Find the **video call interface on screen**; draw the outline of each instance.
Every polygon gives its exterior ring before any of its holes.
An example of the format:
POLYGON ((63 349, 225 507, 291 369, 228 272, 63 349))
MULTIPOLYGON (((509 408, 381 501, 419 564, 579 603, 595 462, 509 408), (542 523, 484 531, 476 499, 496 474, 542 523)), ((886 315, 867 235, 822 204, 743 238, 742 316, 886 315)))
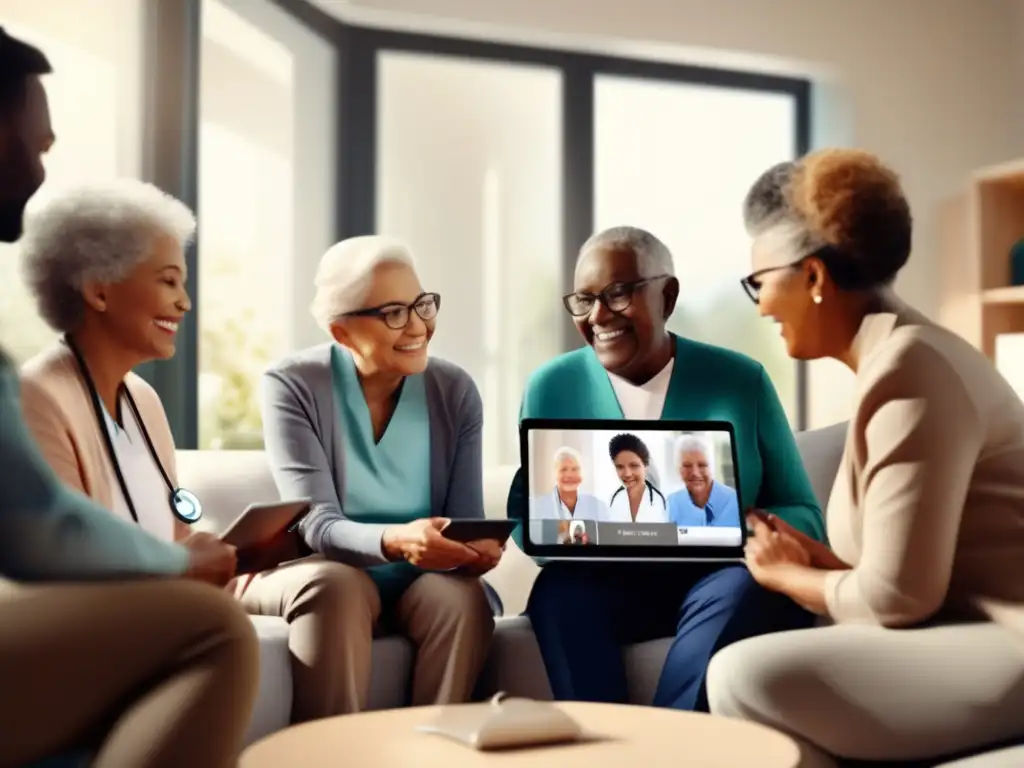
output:
POLYGON ((730 431, 691 432, 659 430, 532 429, 528 434, 529 454, 529 537, 534 545, 623 546, 738 547, 744 542, 730 431))

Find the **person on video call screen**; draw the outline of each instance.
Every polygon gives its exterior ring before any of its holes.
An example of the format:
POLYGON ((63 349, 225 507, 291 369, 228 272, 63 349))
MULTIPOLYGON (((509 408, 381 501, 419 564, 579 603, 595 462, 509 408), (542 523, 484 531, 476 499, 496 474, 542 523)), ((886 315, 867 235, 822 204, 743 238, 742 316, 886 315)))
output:
POLYGON ((621 485, 612 495, 609 504, 609 522, 665 523, 669 522, 665 497, 649 478, 651 458, 649 449, 641 439, 632 434, 625 433, 614 436, 609 443, 609 454, 621 485))
POLYGON ((714 452, 709 442, 701 436, 690 434, 679 437, 676 446, 676 467, 685 487, 668 496, 668 515, 672 522, 681 527, 713 526, 718 527, 740 527, 740 519, 738 498, 735 489, 716 479, 715 472, 714 452))
POLYGON ((555 486, 551 491, 535 497, 531 507, 531 517, 535 520, 586 520, 603 521, 608 519, 607 505, 595 496, 580 490, 584 479, 583 462, 579 452, 569 447, 561 447, 554 452, 553 461, 555 476, 555 486))
POLYGON ((564 545, 585 545, 590 543, 590 539, 583 521, 573 521, 571 522, 564 522, 560 525, 559 542, 564 545))

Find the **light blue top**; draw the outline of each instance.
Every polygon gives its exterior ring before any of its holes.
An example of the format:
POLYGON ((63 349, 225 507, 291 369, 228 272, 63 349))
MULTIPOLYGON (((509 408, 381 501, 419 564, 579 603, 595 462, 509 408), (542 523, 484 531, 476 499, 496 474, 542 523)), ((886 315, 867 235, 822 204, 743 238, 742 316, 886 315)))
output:
MULTIPOLYGON (((332 354, 332 372, 346 457, 343 507, 348 517, 356 522, 396 525, 431 516, 430 426, 424 375, 407 376, 403 381, 395 410, 379 442, 375 441, 370 414, 352 357, 347 350, 335 344, 332 354)), ((397 598, 422 571, 404 561, 372 566, 366 570, 378 586, 384 601, 397 598)))
POLYGON ((680 527, 740 527, 740 515, 738 499, 735 489, 717 481, 713 481, 707 504, 702 508, 695 506, 688 490, 684 488, 669 495, 668 500, 668 511, 670 519, 680 527))
POLYGON ((138 525, 124 521, 62 483, 42 457, 22 417, 19 379, 11 363, 0 352, 0 576, 23 581, 69 581, 115 579, 156 575, 177 576, 184 573, 188 565, 188 551, 179 545, 161 541, 142 530, 138 525))
POLYGON ((560 497, 556 487, 547 493, 535 496, 531 502, 530 515, 531 519, 540 520, 566 520, 579 519, 603 522, 609 520, 608 506, 594 495, 582 492, 578 492, 576 506, 571 512, 560 497))

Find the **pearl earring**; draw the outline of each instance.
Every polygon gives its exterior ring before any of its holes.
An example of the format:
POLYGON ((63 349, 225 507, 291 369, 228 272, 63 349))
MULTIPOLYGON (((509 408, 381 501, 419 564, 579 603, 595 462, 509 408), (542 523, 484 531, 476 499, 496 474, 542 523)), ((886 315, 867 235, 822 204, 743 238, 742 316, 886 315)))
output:
POLYGON ((819 294, 817 294, 812 297, 813 302, 816 304, 820 305, 822 301, 822 296, 819 294))

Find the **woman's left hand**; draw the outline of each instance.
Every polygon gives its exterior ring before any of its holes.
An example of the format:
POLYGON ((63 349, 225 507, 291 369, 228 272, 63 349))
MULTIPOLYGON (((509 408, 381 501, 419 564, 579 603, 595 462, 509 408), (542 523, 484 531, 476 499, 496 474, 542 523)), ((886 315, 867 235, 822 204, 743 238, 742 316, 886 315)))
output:
POLYGON ((781 571, 791 566, 809 567, 811 562, 810 553, 795 537, 773 530, 762 520, 754 516, 749 516, 748 522, 754 534, 748 538, 745 550, 745 562, 751 574, 758 583, 769 589, 777 589, 777 579, 781 571))
POLYGON ((503 552, 503 548, 496 540, 490 539, 482 539, 466 543, 467 546, 477 552, 480 556, 478 561, 466 567, 466 569, 477 575, 481 575, 493 569, 499 562, 503 552))

